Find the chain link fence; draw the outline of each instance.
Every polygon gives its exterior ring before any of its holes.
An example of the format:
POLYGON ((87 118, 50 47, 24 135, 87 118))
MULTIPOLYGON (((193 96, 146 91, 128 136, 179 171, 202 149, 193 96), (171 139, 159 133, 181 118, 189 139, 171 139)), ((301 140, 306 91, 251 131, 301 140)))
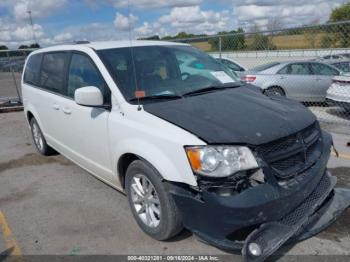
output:
POLYGON ((34 50, 30 49, 23 50, 1 50, 0 53, 0 109, 16 106, 20 106, 22 103, 20 83, 21 81, 21 77, 25 60, 29 53, 34 50))
POLYGON ((260 31, 255 27, 246 32, 239 30, 235 33, 231 33, 212 36, 197 37, 182 39, 176 39, 175 41, 188 43, 200 49, 209 53, 231 69, 241 80, 260 87, 266 95, 282 95, 302 102, 313 112, 324 126, 333 131, 350 134, 350 21, 343 22, 315 25, 305 27, 260 31))
MULTIPOLYGON (((298 100, 306 105, 317 117, 324 126, 335 132, 350 134, 350 21, 333 23, 304 27, 263 31, 253 28, 246 32, 239 30, 235 33, 180 39, 174 41, 189 43, 198 48, 209 53, 231 69, 243 81, 259 86, 266 95, 283 95, 298 100)), ((20 79, 26 57, 33 49, 23 49, 22 50, 0 51, 0 107, 21 102, 20 79)))

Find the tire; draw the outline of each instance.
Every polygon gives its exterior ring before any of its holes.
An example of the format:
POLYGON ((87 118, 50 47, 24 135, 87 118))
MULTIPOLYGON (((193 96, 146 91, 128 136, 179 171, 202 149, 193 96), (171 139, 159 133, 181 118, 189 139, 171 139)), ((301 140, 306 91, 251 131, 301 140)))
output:
POLYGON ((157 240, 166 240, 171 238, 178 234, 183 228, 179 211, 171 195, 166 191, 159 173, 149 164, 141 160, 136 160, 129 165, 126 173, 125 184, 129 205, 133 215, 140 228, 148 235, 157 240), (148 189, 148 197, 144 198, 145 194, 148 189))
POLYGON ((270 87, 265 90, 264 89, 264 94, 270 97, 271 96, 285 96, 285 94, 284 90, 280 87, 274 86, 276 87, 270 87))
POLYGON ((45 138, 37 122, 34 117, 30 120, 30 124, 33 142, 37 151, 41 154, 47 156, 51 155, 56 154, 56 151, 50 147, 47 143, 45 138))

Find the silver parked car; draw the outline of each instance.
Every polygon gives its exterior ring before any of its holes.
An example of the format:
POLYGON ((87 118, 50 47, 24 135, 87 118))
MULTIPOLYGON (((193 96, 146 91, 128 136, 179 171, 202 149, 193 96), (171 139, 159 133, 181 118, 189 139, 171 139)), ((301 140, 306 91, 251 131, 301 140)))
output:
POLYGON ((312 61, 289 61, 287 62, 276 62, 263 65, 254 68, 246 72, 246 73, 241 79, 246 82, 250 83, 259 87, 268 95, 280 95, 300 101, 324 102, 325 100, 327 90, 331 84, 334 76, 340 75, 341 71, 333 66, 318 62, 312 61))
POLYGON ((345 73, 349 73, 350 71, 350 60, 348 59, 343 59, 339 60, 333 60, 329 62, 326 63, 329 64, 337 68, 341 71, 345 73))
POLYGON ((317 60, 329 60, 346 59, 350 59, 350 53, 338 53, 336 54, 326 55, 318 58, 317 60))
POLYGON ((346 111, 350 113, 350 74, 344 74, 346 75, 337 76, 333 78, 333 82, 329 89, 327 90, 327 94, 326 99, 329 104, 338 106, 343 107, 346 111))

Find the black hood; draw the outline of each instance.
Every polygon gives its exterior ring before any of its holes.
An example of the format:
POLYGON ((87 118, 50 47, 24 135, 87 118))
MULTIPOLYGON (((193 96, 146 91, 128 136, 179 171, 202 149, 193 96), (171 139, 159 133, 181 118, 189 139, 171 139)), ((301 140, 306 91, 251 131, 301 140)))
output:
POLYGON ((315 117, 311 112, 298 102, 281 97, 270 98, 253 88, 248 86, 242 86, 235 88, 227 89, 188 97, 181 99, 172 100, 144 105, 144 110, 152 114, 176 125, 194 134, 206 142, 210 144, 234 143, 243 144, 257 145, 275 140, 297 132, 315 122, 315 117))

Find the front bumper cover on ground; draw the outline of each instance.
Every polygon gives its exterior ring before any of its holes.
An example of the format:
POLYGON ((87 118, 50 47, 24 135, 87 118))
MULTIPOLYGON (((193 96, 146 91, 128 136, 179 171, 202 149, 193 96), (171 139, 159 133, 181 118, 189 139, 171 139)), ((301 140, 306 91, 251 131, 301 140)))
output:
POLYGON ((249 261, 262 261, 272 254, 280 247, 287 242, 294 242, 313 236, 331 224, 350 204, 350 189, 340 188, 334 188, 337 180, 325 169, 329 158, 332 141, 330 135, 324 134, 323 153, 315 165, 305 172, 303 180, 298 182, 294 189, 283 189, 278 186, 267 183, 246 190, 237 195, 227 196, 222 196, 206 191, 198 192, 178 184, 168 184, 168 188, 181 212, 184 225, 202 240, 210 244, 226 250, 241 250, 244 258, 249 261))
POLYGON ((250 234, 245 241, 242 250, 242 254, 247 261, 262 261, 272 254, 285 243, 297 241, 308 238, 318 233, 335 221, 342 211, 350 205, 350 190, 343 188, 333 188, 336 182, 336 178, 327 174, 320 182, 320 184, 310 196, 299 206, 295 210, 279 221, 270 222, 264 223, 250 234), (323 189, 327 186, 326 191, 322 192, 319 188, 323 189), (257 254, 256 247, 258 247, 258 256, 253 253, 257 254))

